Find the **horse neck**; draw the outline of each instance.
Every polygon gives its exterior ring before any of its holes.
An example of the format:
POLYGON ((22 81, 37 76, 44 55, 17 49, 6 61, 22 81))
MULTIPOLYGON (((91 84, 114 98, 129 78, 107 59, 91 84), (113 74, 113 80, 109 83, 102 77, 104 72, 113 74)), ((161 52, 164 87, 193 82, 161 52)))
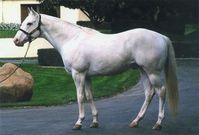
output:
POLYGON ((58 18, 53 17, 46 15, 41 15, 41 30, 42 32, 41 37, 45 38, 46 40, 50 42, 53 47, 59 51, 67 42, 78 34, 79 34, 80 30, 81 30, 80 27, 74 25, 62 20, 58 18))

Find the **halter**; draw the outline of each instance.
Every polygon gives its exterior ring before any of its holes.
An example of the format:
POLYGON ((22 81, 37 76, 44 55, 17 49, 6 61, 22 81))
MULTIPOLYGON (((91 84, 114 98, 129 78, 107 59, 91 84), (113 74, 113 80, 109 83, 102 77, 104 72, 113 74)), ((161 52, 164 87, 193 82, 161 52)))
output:
POLYGON ((41 16, 39 13, 39 21, 38 25, 35 29, 34 28, 32 32, 28 32, 20 28, 19 30, 23 32, 23 33, 27 35, 28 39, 28 42, 31 43, 33 38, 32 35, 33 34, 38 30, 40 31, 41 21, 41 16))
MULTIPOLYGON (((28 51, 30 47, 30 45, 32 41, 33 38, 32 35, 34 33, 38 30, 40 31, 41 21, 41 16, 39 13, 39 21, 38 25, 33 31, 29 33, 26 31, 20 28, 19 30, 21 31, 28 36, 28 39, 29 43, 24 56, 20 64, 18 64, 20 65, 16 67, 12 73, 5 78, 1 80, 0 79, 0 84, 5 81, 13 75, 21 66, 24 62, 27 55, 28 51)), ((0 74, 0 76, 2 75, 4 74, 0 74)))

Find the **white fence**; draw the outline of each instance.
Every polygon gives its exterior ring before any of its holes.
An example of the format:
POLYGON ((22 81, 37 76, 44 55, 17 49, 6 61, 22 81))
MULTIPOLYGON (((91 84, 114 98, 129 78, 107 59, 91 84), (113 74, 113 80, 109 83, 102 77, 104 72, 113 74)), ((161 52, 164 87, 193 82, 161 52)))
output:
MULTIPOLYGON (((14 42, 13 44, 13 39, 11 38, 0 38, 0 58, 22 58, 24 56, 27 46, 27 44, 24 45, 24 47, 19 47, 15 46, 14 42)), ((37 57, 37 50, 41 48, 52 48, 52 47, 45 39, 39 38, 35 40, 31 43, 31 45, 29 51, 27 55, 27 57, 37 57)))

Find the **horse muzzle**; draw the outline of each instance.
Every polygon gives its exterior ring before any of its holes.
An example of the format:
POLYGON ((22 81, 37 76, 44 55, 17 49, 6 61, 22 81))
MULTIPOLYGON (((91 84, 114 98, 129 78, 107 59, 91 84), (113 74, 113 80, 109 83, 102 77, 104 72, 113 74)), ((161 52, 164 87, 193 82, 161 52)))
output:
POLYGON ((18 38, 14 38, 13 42, 14 42, 15 45, 19 47, 23 47, 24 43, 19 40, 18 38))

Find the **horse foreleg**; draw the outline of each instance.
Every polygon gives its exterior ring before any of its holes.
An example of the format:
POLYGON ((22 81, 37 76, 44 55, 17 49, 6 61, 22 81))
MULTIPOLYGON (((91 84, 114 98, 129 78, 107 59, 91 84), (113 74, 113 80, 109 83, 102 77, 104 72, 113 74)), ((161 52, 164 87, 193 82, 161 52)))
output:
POLYGON ((85 85, 85 92, 87 99, 90 103, 92 113, 93 117, 93 121, 91 125, 89 126, 92 128, 97 128, 99 126, 98 121, 98 112, 95 105, 92 94, 91 90, 92 88, 92 84, 90 78, 86 78, 85 85))
POLYGON ((74 127, 73 128, 74 130, 78 130, 81 129, 83 120, 84 120, 85 116, 83 101, 84 101, 84 94, 85 78, 85 73, 80 73, 76 71, 73 70, 72 72, 72 76, 75 83, 77 95, 78 106, 79 112, 79 116, 77 121, 74 127))
POLYGON ((152 129, 156 130, 160 130, 162 128, 161 124, 163 119, 164 119, 164 108, 165 100, 166 90, 164 86, 163 85, 160 89, 156 89, 159 90, 155 92, 158 94, 159 98, 159 108, 158 119, 156 123, 153 127, 152 129))

